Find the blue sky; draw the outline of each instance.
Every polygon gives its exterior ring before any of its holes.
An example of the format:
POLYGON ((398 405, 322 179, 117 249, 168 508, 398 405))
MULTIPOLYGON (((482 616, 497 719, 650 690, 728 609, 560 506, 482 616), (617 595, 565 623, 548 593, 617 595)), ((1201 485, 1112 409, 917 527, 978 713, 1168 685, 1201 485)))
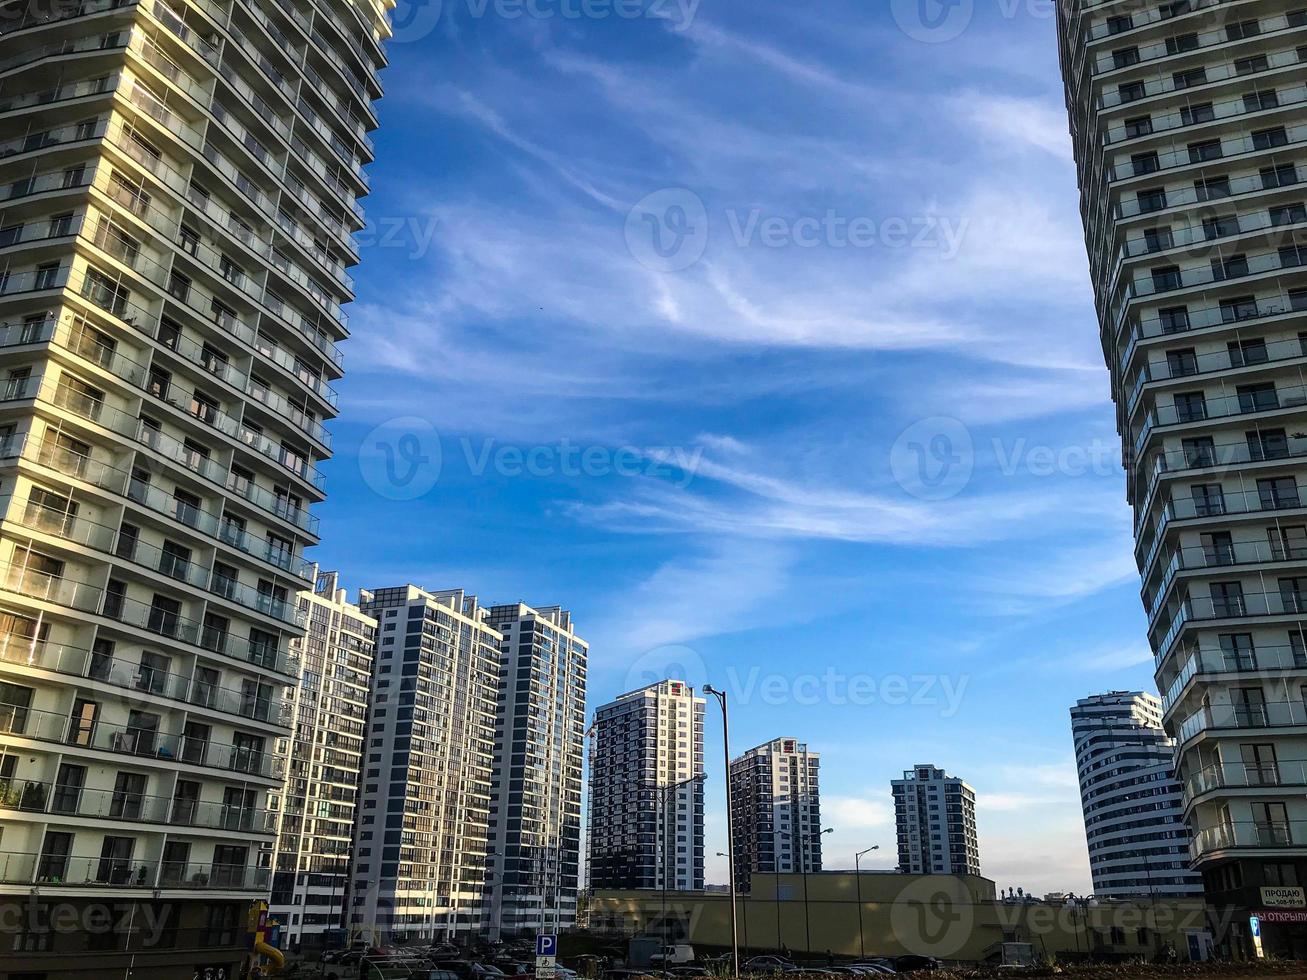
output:
MULTIPOLYGON (((621 0, 431 0, 421 8, 402 3, 385 86, 342 396, 318 561, 342 569, 351 588, 412 581, 434 588, 467 587, 487 600, 566 604, 591 645, 591 705, 676 668, 731 691, 733 748, 795 735, 822 752, 829 866, 851 866, 853 850, 876 844, 894 861, 888 780, 921 761, 966 777, 978 791, 983 870, 1005 887, 1089 890, 1066 710, 1089 692, 1152 686, 1111 403, 1090 295, 1057 65, 1052 4, 1026 0, 958 0, 933 27, 911 0, 780 2, 621 0)), ((719 727, 709 715, 709 800, 722 793, 719 727)), ((707 852, 725 849, 717 806, 707 852)))

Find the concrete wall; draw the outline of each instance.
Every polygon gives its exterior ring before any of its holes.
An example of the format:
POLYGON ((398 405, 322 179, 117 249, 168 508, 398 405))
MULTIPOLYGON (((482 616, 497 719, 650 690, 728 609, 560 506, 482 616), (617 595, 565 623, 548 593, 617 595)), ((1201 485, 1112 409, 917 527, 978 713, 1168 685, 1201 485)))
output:
MULTIPOLYGON (((1188 959, 1188 934, 1208 929, 1204 903, 1195 899, 1156 899, 1069 908, 1062 904, 1021 904, 998 901, 993 881, 976 876, 827 872, 807 875, 807 902, 802 874, 754 874, 752 895, 738 897, 739 945, 755 953, 787 948, 797 955, 833 953, 840 956, 922 954, 949 960, 983 961, 1002 940, 1031 942, 1037 953, 1069 960, 1089 955, 1102 959, 1157 955, 1171 941, 1182 959, 1188 959)), ((648 933, 707 946, 730 947, 730 898, 727 893, 595 892, 591 929, 621 935, 648 933)))

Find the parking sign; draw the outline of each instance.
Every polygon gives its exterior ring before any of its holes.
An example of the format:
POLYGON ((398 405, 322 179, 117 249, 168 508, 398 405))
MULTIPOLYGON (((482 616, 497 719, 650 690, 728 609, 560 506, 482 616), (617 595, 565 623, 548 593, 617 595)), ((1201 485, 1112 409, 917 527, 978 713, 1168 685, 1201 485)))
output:
POLYGON ((557 936, 553 934, 541 934, 536 937, 536 957, 555 957, 557 949, 557 936))

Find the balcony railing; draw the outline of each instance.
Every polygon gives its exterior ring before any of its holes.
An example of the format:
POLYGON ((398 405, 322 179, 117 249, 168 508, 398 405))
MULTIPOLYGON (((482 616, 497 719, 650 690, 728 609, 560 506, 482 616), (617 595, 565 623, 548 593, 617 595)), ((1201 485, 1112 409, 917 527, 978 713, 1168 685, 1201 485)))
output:
POLYGON ((1168 711, 1176 704, 1182 692, 1192 678, 1215 674, 1281 670, 1298 670, 1307 668, 1307 652, 1284 646, 1260 647, 1244 650, 1192 650, 1163 694, 1163 707, 1168 711))
POLYGON ((1202 733, 1230 731, 1244 732, 1303 725, 1307 720, 1307 704, 1299 701, 1247 704, 1216 704, 1201 708, 1186 719, 1177 730, 1178 741, 1182 743, 1202 733))
POLYGON ((1299 788, 1307 785, 1307 762, 1299 761, 1275 760, 1266 762, 1217 764, 1199 770, 1185 781, 1187 796, 1192 797, 1203 793, 1224 789, 1253 789, 1283 787, 1299 788))
POLYGON ((0 661, 87 679, 138 692, 147 697, 163 697, 196 705, 220 712, 284 727, 289 725, 292 717, 291 704, 287 700, 261 696, 255 693, 210 684, 198 679, 198 675, 182 675, 102 655, 89 650, 11 634, 0 634, 0 661))
POLYGON ((244 833, 267 834, 276 832, 277 813, 266 809, 151 795, 121 790, 97 790, 46 782, 12 780, 7 782, 0 781, 0 808, 31 814, 164 824, 244 833))
POLYGON ((92 749, 130 756, 181 763, 265 778, 281 778, 285 771, 285 760, 271 753, 241 745, 212 742, 204 739, 162 733, 154 728, 109 725, 53 712, 4 704, 0 704, 0 734, 60 745, 92 749))
POLYGON ((0 852, 0 883, 75 888, 102 887, 116 889, 160 889, 267 892, 271 885, 271 870, 234 864, 205 864, 169 861, 141 861, 111 857, 70 856, 24 852, 0 852))
POLYGON ((1226 619, 1241 620, 1269 616, 1299 616, 1307 613, 1307 593, 1287 592, 1245 593, 1222 597, 1189 597, 1181 602, 1166 634, 1156 646, 1160 658, 1166 658, 1175 640, 1185 628, 1193 624, 1226 619))
POLYGON ((1222 824, 1199 830, 1190 843, 1191 858, 1197 859, 1210 852, 1234 849, 1286 849, 1291 854, 1299 852, 1307 841, 1307 821, 1297 820, 1246 822, 1222 824))
POLYGON ((299 659, 297 654, 279 649, 281 637, 274 643, 254 642, 232 636, 227 630, 205 625, 181 615, 169 607, 144 602, 80 582, 51 575, 17 565, 0 563, 0 589, 91 614, 97 614, 135 628, 250 663, 288 676, 298 676, 299 659))

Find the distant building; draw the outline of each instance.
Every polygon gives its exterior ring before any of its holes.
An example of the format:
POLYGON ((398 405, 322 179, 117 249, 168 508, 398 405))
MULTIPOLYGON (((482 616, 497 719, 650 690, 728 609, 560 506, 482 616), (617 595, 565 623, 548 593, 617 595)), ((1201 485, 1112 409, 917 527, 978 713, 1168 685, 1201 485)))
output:
POLYGON ((892 781, 896 820, 900 871, 919 874, 981 874, 975 818, 975 794, 973 789, 960 778, 948 776, 943 770, 930 765, 917 765, 900 779, 892 781))
POLYGON ((570 612, 555 606, 534 608, 523 604, 492 606, 487 623, 501 635, 493 781, 490 820, 492 864, 488 901, 490 935, 559 930, 575 926, 579 868, 586 683, 588 644, 574 633, 570 612))
POLYGON ((1094 894, 1100 898, 1148 895, 1203 895, 1202 876, 1189 870, 1190 834, 1183 822, 1182 789, 1174 777, 1174 741, 1162 729, 1162 705, 1157 697, 1143 692, 1113 692, 1080 700, 1070 711, 1094 894))
POLYGON ((806 744, 791 738, 778 738, 747 751, 730 763, 730 778, 732 795, 736 888, 747 893, 753 872, 777 873, 821 871, 822 853, 818 773, 819 753, 809 751, 806 744))
POLYGON ((596 710, 590 763, 588 856, 587 864, 590 888, 701 890, 704 882, 703 775, 703 735, 705 700, 680 680, 665 680, 621 696, 596 710))
POLYGON ((315 589, 299 593, 298 604, 306 619, 306 637, 292 642, 292 650, 299 653, 300 683, 291 691, 292 738, 280 745, 287 769, 286 785, 279 802, 279 834, 273 862, 271 913, 280 921, 289 943, 317 943, 329 929, 343 928, 358 791, 365 748, 368 692, 372 673, 376 622, 347 601, 336 572, 320 572, 315 569, 315 589))
POLYGON ((378 622, 378 639, 354 869, 350 914, 352 929, 379 942, 438 937, 462 939, 480 934, 484 924, 491 788, 500 634, 489 625, 486 610, 461 590, 431 592, 410 585, 361 593, 360 607, 378 622))

